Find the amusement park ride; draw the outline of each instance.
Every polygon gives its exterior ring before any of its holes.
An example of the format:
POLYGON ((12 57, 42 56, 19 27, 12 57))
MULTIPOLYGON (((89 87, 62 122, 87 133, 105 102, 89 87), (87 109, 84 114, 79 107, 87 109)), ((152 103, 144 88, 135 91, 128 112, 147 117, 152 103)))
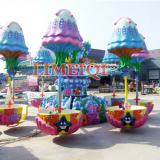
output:
MULTIPOLYGON (((91 48, 90 42, 84 42, 81 36, 75 19, 72 13, 65 9, 60 9, 55 15, 55 19, 50 24, 46 33, 42 39, 42 45, 38 51, 33 61, 33 66, 18 66, 18 61, 20 56, 24 56, 28 54, 28 49, 25 43, 23 32, 21 27, 18 23, 14 22, 5 25, 1 28, 0 47, 0 54, 3 55, 6 62, 6 67, 8 74, 8 90, 5 102, 5 104, 0 105, 0 125, 10 125, 23 123, 27 115, 28 105, 26 104, 17 104, 14 95, 11 95, 11 77, 14 77, 17 72, 37 76, 42 76, 42 88, 41 95, 37 98, 32 97, 31 104, 38 109, 36 120, 36 123, 39 129, 46 134, 51 135, 65 134, 66 135, 70 134, 78 130, 81 126, 101 123, 107 121, 114 126, 120 128, 134 128, 141 127, 147 121, 148 115, 152 110, 154 105, 153 105, 152 101, 138 98, 138 83, 136 83, 136 99, 128 99, 127 78, 127 73, 134 69, 136 73, 136 82, 138 82, 138 74, 140 70, 141 62, 149 56, 143 37, 139 33, 136 26, 138 26, 132 20, 126 17, 121 18, 114 23, 114 30, 111 38, 108 44, 103 63, 99 64, 86 64, 87 56, 91 48), (91 76, 97 78, 99 73, 102 77, 104 75, 109 75, 124 74, 125 80, 125 96, 119 96, 115 95, 115 88, 112 96, 99 97, 92 95, 87 95, 87 88, 91 81, 86 77, 91 76), (59 87, 57 95, 46 97, 43 91, 43 76, 47 76, 58 76, 57 83, 59 87), (50 53, 50 49, 55 55, 55 65, 50 54, 50 53)), ((115 78, 113 78, 113 89, 115 84, 115 78)))

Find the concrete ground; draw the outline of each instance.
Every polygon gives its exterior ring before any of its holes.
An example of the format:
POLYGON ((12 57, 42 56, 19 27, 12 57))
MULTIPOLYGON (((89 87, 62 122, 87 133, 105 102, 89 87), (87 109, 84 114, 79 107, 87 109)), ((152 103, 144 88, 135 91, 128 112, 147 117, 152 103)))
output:
MULTIPOLYGON (((154 108, 152 112, 149 116, 147 121, 145 125, 139 128, 135 129, 119 129, 114 127, 108 123, 103 123, 103 124, 81 127, 78 131, 73 134, 67 136, 63 135, 59 136, 51 136, 41 133, 35 137, 28 139, 0 146, 0 160, 59 160, 81 160, 79 159, 88 160, 128 160, 150 160, 148 159, 156 160, 160 160, 160 96, 156 95, 140 95, 140 98, 147 99, 152 99, 154 102, 154 108)), ((29 105, 28 115, 25 122, 17 127, 11 128, 4 126, 0 126, 0 145, 2 139, 23 137, 35 133, 37 127, 34 121, 36 114, 37 109, 29 105)), ((128 98, 135 98, 135 93, 130 93, 128 98)), ((105 93, 100 95, 106 95, 105 93)))

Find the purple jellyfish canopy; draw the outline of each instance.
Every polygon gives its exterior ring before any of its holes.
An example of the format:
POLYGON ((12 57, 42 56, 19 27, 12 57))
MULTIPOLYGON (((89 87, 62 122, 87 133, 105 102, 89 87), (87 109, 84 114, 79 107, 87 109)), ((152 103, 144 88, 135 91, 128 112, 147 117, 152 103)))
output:
POLYGON ((76 21, 74 17, 71 12, 65 9, 60 9, 56 14, 55 20, 51 22, 48 29, 46 34, 43 36, 42 40, 42 44, 45 48, 49 49, 55 53, 55 61, 56 65, 60 66, 63 63, 65 63, 65 59, 69 56, 69 53, 75 50, 80 50, 83 45, 82 44, 83 39, 82 38, 79 33, 76 21))
POLYGON ((142 51, 134 53, 132 56, 131 62, 134 66, 135 67, 135 71, 138 72, 140 71, 140 68, 141 62, 149 58, 150 57, 149 52, 147 49, 144 39, 146 38, 144 37, 140 34, 140 36, 142 40, 142 42, 141 42, 143 46, 144 49, 142 51))

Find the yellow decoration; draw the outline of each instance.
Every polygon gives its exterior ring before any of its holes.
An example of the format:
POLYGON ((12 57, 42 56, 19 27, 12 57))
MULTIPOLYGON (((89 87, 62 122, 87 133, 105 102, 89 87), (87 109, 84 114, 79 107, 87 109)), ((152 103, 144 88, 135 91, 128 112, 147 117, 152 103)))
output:
POLYGON ((71 63, 72 60, 69 56, 68 59, 66 57, 65 62, 70 63, 71 63))
POLYGON ((124 128, 133 128, 133 126, 127 125, 125 126, 122 127, 124 128))
POLYGON ((46 116, 41 116, 42 121, 43 121, 47 124, 49 125, 49 115, 44 115, 46 116))
POLYGON ((129 112, 132 117, 134 117, 133 112, 133 110, 124 110, 124 115, 125 117, 128 112, 129 112))
POLYGON ((77 116, 76 118, 79 123, 79 121, 82 115, 82 112, 80 112, 77 116))
POLYGON ((141 118, 142 116, 143 118, 146 113, 146 110, 142 110, 140 114, 141 118))
MULTIPOLYGON (((21 119, 19 121, 22 119, 22 114, 23 106, 22 106, 18 104, 19 105, 16 104, 11 106, 13 107, 12 108, 8 108, 8 106, 6 105, 0 105, 0 113, 5 114, 5 109, 9 110, 13 110, 14 107, 17 111, 17 114, 20 114, 21 115, 21 119)), ((10 113, 11 113, 11 114, 7 116, 13 115, 11 111, 10 113)), ((17 121, 17 123, 18 123, 18 122, 17 121)))
POLYGON ((24 122, 27 116, 28 112, 28 106, 27 104, 24 108, 23 106, 23 110, 25 110, 25 112, 22 111, 22 117, 20 121, 15 124, 20 124, 24 122))
POLYGON ((8 77, 8 84, 11 84, 11 77, 8 77))
POLYGON ((95 63, 95 59, 88 59, 88 62, 91 63, 95 63))
POLYGON ((140 102, 140 106, 145 106, 147 103, 148 102, 140 102))

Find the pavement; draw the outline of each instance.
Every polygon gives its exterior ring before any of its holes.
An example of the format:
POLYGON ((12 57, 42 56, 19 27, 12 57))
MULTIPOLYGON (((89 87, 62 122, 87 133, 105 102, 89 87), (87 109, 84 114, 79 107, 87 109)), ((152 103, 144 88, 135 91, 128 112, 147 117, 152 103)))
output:
MULTIPOLYGON (((51 136, 46 134, 37 132, 37 136, 35 137, 36 130, 38 129, 34 120, 35 120, 37 109, 29 105, 28 115, 24 123, 12 128, 4 126, 0 126, 0 160, 65 160, 127 160, 125 159, 134 160, 150 160, 148 159, 159 160, 160 158, 160 96, 157 94, 153 95, 151 94, 149 95, 140 95, 140 99, 149 99, 153 100, 154 104, 154 108, 152 112, 151 112, 145 125, 139 128, 135 129, 122 129, 116 128, 109 124, 108 122, 96 125, 88 126, 81 127, 78 131, 70 135, 51 136), (4 141, 14 139, 19 141, 2 145, 2 140, 4 141), (28 138, 29 136, 33 136, 32 138, 28 138)), ((129 93, 129 98, 135 98, 135 93, 129 93)), ((92 94, 96 92, 99 97, 107 94, 98 94, 97 92, 92 91, 92 94)))

